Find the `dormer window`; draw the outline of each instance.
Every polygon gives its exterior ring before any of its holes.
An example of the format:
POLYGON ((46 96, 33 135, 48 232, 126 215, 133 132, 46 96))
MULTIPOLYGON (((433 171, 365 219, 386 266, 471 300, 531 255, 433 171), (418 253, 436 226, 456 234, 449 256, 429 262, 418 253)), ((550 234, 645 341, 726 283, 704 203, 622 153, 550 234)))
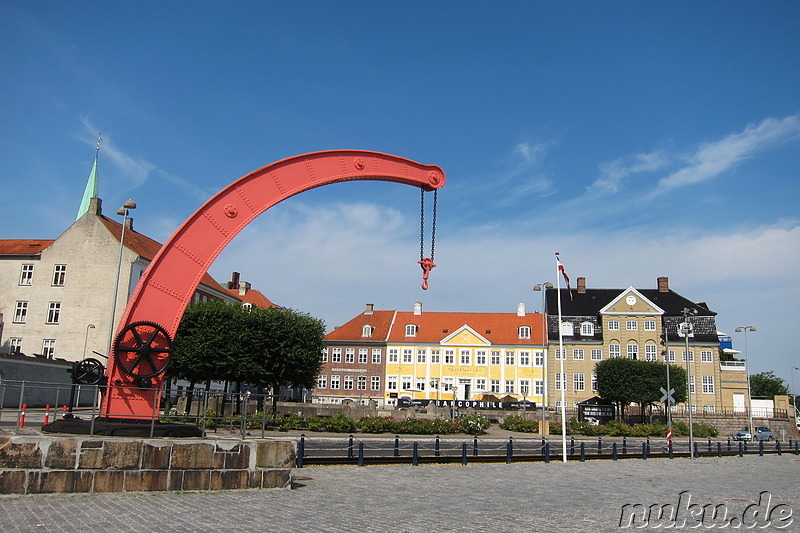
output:
POLYGON ((520 326, 518 329, 518 333, 519 339, 530 339, 531 337, 531 328, 528 326, 520 326))
POLYGON ((594 334, 594 327, 592 323, 590 322, 585 322, 581 323, 581 336, 593 336, 594 334))
POLYGON ((362 337, 372 337, 375 328, 369 325, 364 325, 362 328, 362 337))
POLYGON ((574 333, 573 328, 573 324, 569 322, 562 322, 561 325, 561 334, 564 336, 573 336, 574 333))
POLYGON ((408 337, 415 337, 417 333, 418 329, 418 326, 413 324, 407 324, 405 327, 405 336, 408 337))

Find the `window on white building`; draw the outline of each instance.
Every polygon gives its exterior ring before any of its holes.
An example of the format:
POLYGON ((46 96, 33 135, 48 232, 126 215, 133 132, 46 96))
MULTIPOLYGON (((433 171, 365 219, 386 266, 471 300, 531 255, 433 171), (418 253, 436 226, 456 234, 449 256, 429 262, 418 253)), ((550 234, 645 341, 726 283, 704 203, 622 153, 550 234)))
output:
POLYGON ((454 349, 445 349, 444 358, 444 364, 446 364, 450 365, 454 364, 454 360, 455 354, 454 349))
POLYGON ((9 339, 10 353, 20 353, 21 351, 23 339, 17 337, 13 337, 9 339))
POLYGON ((412 363, 413 361, 413 349, 411 348, 403 348, 403 363, 412 363))
POLYGON ((407 324, 405 327, 405 336, 408 337, 412 337, 416 336, 418 328, 418 326, 413 324, 407 324))
POLYGON ((431 349, 431 364, 435 363, 436 364, 440 363, 440 349, 431 349))
POLYGON ((61 307, 61 302, 49 302, 48 314, 46 324, 57 324, 59 323, 61 307))
POLYGON ((461 349, 460 352, 460 364, 463 365, 471 365, 471 350, 467 349, 461 349))
POLYGON ((512 380, 506 380, 505 383, 505 393, 508 394, 513 394, 514 392, 514 381, 512 380))
POLYGON ((34 264, 22 264, 19 285, 23 285, 28 286, 32 284, 32 279, 34 268, 34 264))
POLYGON ((58 265, 54 265, 52 285, 55 286, 65 286, 65 281, 67 269, 67 265, 62 264, 58 265))
POLYGON ((487 351, 485 350, 476 350, 476 365, 486 366, 487 362, 487 351))
POLYGON ((521 350, 519 353, 519 365, 522 366, 530 366, 530 351, 526 350, 521 350))
POLYGON ((15 311, 13 322, 16 323, 25 323, 27 319, 28 305, 28 301, 17 301, 15 311))
POLYGON ((47 359, 51 359, 55 357, 55 353, 56 339, 44 339, 42 346, 42 353, 47 359))
POLYGON ((388 352, 388 362, 391 363, 398 363, 399 357, 399 349, 397 348, 390 348, 388 352))

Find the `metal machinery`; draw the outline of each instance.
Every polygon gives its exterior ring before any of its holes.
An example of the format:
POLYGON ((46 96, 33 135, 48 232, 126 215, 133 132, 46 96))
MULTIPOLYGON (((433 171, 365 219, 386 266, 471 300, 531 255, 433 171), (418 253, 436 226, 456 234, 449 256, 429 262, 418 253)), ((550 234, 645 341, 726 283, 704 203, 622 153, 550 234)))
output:
MULTIPOLYGON (((209 200, 180 226, 162 247, 144 273, 130 299, 118 326, 105 373, 107 388, 101 403, 101 417, 110 420, 132 420, 149 421, 157 418, 163 375, 168 366, 173 349, 172 341, 184 311, 206 271, 229 242, 248 224, 263 212, 283 200, 307 190, 338 182, 369 180, 394 182, 418 187, 425 191, 434 191, 445 184, 445 175, 441 168, 382 153, 351 150, 339 150, 304 154, 272 163, 237 180, 209 200)), ((425 284, 433 261, 432 257, 420 263, 423 269, 425 284)), ((98 370, 88 362, 85 372, 94 377, 98 370)))

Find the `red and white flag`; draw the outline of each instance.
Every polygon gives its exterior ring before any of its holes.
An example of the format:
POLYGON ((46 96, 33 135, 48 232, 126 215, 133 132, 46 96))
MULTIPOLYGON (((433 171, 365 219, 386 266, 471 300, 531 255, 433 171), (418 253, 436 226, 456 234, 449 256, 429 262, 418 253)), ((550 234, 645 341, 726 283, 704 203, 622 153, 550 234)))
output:
POLYGON ((572 296, 569 278, 562 263, 561 263, 558 252, 556 252, 557 267, 560 272, 565 280, 567 289, 571 299, 572 299, 572 296))

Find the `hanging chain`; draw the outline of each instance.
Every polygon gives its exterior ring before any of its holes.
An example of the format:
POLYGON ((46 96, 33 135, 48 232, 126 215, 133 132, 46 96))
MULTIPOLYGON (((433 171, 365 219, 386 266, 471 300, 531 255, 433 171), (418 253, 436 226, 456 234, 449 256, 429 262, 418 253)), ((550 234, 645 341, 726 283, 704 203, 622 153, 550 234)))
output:
POLYGON ((435 245, 436 217, 438 198, 438 190, 434 189, 434 194, 433 218, 432 227, 431 254, 429 258, 424 258, 424 198, 425 192, 421 189, 420 230, 420 259, 419 263, 423 271, 422 289, 427 291, 428 285, 428 279, 431 269, 436 266, 433 261, 434 257, 435 245))

